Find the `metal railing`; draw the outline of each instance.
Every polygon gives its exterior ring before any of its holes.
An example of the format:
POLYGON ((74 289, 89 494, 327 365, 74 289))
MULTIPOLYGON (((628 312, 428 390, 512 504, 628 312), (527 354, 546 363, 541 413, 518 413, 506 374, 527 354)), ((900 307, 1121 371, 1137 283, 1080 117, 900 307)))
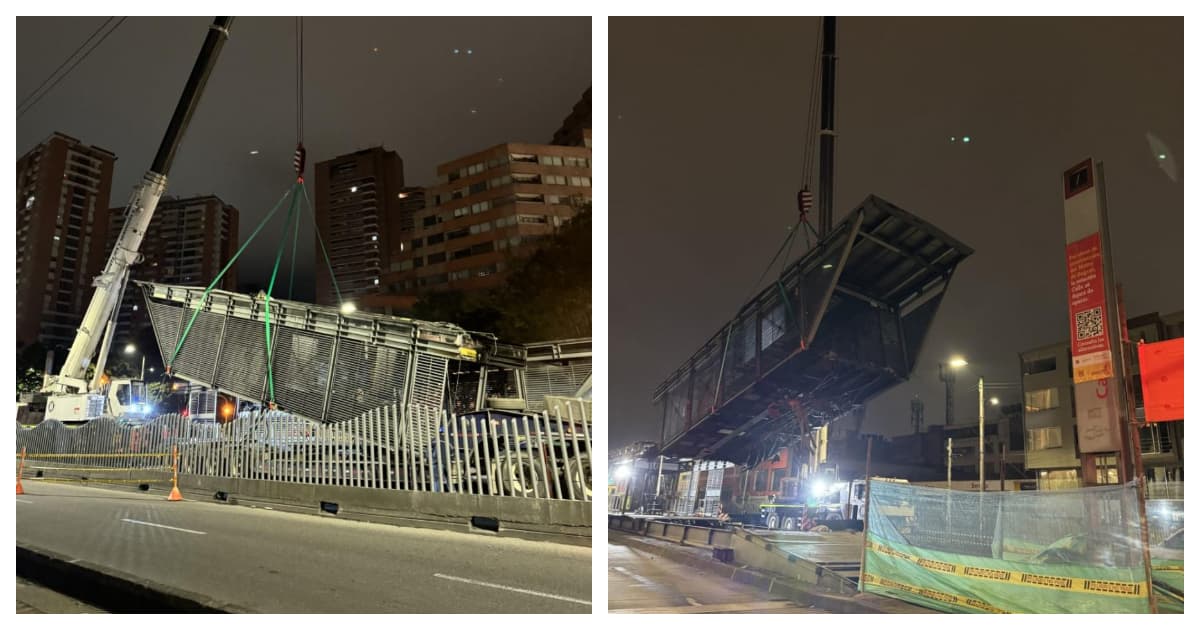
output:
POLYGON ((171 446, 179 446, 181 474, 364 488, 587 501, 591 500, 591 426, 589 401, 558 400, 551 410, 536 414, 488 411, 457 415, 424 405, 383 406, 341 423, 317 423, 282 412, 242 414, 229 423, 195 422, 177 414, 168 414, 141 425, 127 425, 106 417, 75 428, 54 421, 44 422, 30 429, 17 426, 16 450, 26 447, 31 456, 44 453, 50 460, 78 454, 77 466, 163 467, 169 461, 171 446))

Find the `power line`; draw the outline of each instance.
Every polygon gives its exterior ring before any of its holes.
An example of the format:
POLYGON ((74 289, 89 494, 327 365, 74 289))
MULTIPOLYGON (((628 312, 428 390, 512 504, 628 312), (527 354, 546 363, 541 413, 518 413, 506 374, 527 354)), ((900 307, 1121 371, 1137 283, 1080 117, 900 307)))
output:
MULTIPOLYGON (((35 99, 19 110, 17 116, 18 119, 35 106, 44 97, 76 67, 84 60, 114 32, 116 31, 127 18, 123 17, 110 29, 63 73, 56 79, 35 99)), ((87 41, 90 41, 94 35, 88 38, 80 48, 87 45, 87 41)), ((77 50, 69 59, 79 52, 77 50)), ((103 29, 104 25, 100 27, 103 29)))
POLYGON ((31 92, 16 105, 20 109, 51 80, 64 67, 93 39, 115 18, 110 17, 87 37, 81 45, 77 48, 31 92))

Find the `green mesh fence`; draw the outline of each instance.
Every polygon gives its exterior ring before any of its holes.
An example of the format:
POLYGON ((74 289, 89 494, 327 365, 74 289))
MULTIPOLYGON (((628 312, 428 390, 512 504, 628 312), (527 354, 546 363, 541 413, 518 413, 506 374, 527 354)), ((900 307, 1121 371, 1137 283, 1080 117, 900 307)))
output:
MULTIPOLYGON (((1042 613, 1146 613, 1150 610, 1143 558, 1136 489, 1133 485, 1040 492, 966 492, 878 481, 871 481, 866 555, 861 589, 949 612, 1042 613)), ((1178 584, 1178 607, 1182 609, 1182 524, 1179 520, 1178 554, 1151 540, 1151 555, 1157 583, 1162 575, 1178 584)), ((1174 603, 1160 593, 1160 611, 1169 612, 1174 603)))

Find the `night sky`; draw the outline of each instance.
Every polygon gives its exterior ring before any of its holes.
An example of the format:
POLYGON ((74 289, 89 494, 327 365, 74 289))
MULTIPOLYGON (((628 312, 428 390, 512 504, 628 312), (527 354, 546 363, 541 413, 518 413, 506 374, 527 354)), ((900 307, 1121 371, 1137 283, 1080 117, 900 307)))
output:
MULTIPOLYGON (((591 34, 589 18, 380 18, 310 18, 305 20, 305 142, 309 158, 308 180, 315 162, 380 144, 402 156, 408 185, 434 184, 436 165, 506 141, 546 143, 591 83, 591 34)), ((294 18, 237 18, 170 173, 168 195, 216 194, 241 210, 241 234, 244 239, 294 180, 291 163, 295 142, 295 85, 294 18)), ((126 205, 132 188, 149 167, 212 18, 130 18, 33 109, 17 121, 16 147, 20 156, 57 130, 117 154, 111 207, 126 205)), ((16 98, 23 99, 106 19, 90 18, 17 18, 16 98)), ((269 228, 241 259, 239 282, 265 284, 277 241, 269 228)), ((297 298, 311 299, 315 244, 310 221, 301 226, 297 273, 297 298)), ((275 216, 281 232, 287 212, 275 216)))
MULTIPOLYGON (((978 373, 993 381, 1019 381, 1018 351, 1066 340, 1068 334, 1061 172, 1089 156, 1105 162, 1115 263, 1125 290, 1127 315, 1183 309, 1183 19, 884 19, 839 19, 835 223, 872 192, 935 224, 976 251, 959 267, 920 357, 913 379, 871 402, 863 431, 890 434, 910 433, 909 400, 916 393, 926 402, 925 425, 943 422, 944 396, 936 364, 957 353, 971 361, 958 380, 956 411, 962 421, 976 414, 974 380, 978 373), (1148 132, 1166 142, 1178 172, 1173 182, 1151 153, 1148 132), (969 134, 970 144, 949 141, 969 134)), ((794 220, 818 18, 677 19, 613 19, 610 23, 611 164, 610 267, 611 436, 614 448, 636 439, 658 440, 661 423, 649 404, 654 389, 736 313, 794 220)), ((1019 402, 1019 390, 997 392, 1004 404, 1019 402)))

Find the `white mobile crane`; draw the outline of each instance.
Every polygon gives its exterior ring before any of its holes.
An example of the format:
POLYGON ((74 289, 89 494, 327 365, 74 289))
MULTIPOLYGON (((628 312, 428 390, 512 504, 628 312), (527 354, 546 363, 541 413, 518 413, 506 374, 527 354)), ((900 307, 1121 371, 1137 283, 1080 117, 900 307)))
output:
POLYGON ((117 313, 129 276, 130 267, 141 260, 140 248, 158 203, 166 188, 169 169, 232 24, 233 17, 217 17, 210 26, 201 49, 153 162, 134 192, 125 213, 124 225, 102 273, 93 282, 95 289, 83 319, 60 372, 56 375, 47 375, 38 396, 45 403, 45 419, 72 424, 86 422, 104 415, 121 418, 149 414, 143 381, 133 379, 115 379, 110 383, 104 383, 104 366, 111 342, 117 313), (87 370, 100 346, 93 379, 87 380, 87 370))

